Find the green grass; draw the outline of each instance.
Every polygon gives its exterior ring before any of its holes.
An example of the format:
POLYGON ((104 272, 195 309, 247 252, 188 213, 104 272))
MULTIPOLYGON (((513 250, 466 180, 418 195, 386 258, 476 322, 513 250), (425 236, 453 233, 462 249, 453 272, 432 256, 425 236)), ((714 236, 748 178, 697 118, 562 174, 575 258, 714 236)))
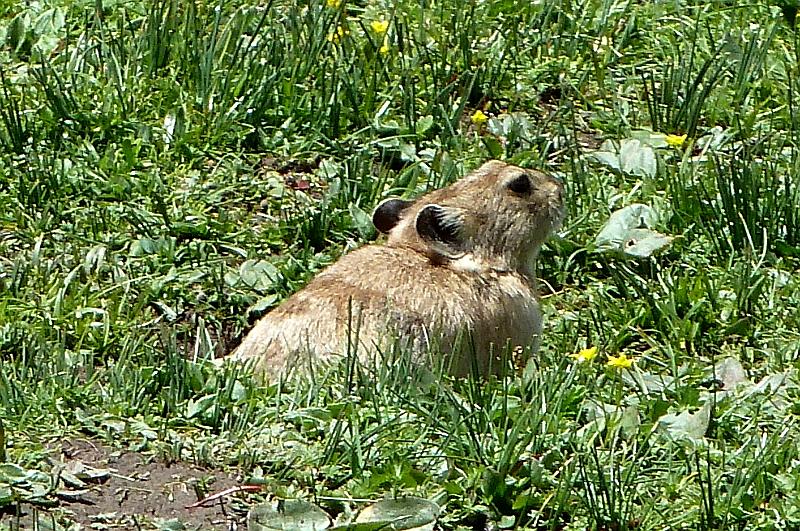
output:
MULTIPOLYGON (((317 501, 334 516, 386 495, 417 494, 443 505, 440 524, 445 529, 488 527, 539 529, 789 529, 800 526, 800 380, 800 192, 799 43, 791 12, 769 3, 590 1, 435 3, 405 1, 296 3, 102 2, 54 1, 0 6, 0 435, 1 461, 52 474, 45 457, 59 439, 84 435, 165 458, 238 470, 263 484, 266 494, 317 501), (542 350, 520 376, 489 382, 439 380, 400 363, 372 373, 345 366, 294 385, 264 387, 239 368, 216 369, 204 361, 233 349, 251 324, 346 251, 377 236, 367 214, 385 196, 415 194, 449 183, 490 157, 549 170, 566 180, 568 217, 562 230, 543 250, 540 266, 547 320, 542 350), (667 249, 641 260, 597 249, 593 240, 612 212, 634 203, 650 204, 661 216, 656 230, 674 237, 667 249), (615 169, 591 156, 603 140, 648 139, 638 153, 655 158, 652 172, 635 165, 615 169), (623 353, 636 360, 630 371, 607 368, 605 359, 623 353), (576 363, 569 355, 595 345, 601 353, 593 362, 576 363), (662 134, 688 135, 683 146, 668 147, 662 134), (482 126, 469 121, 478 108, 493 119, 482 126), (388 20, 388 32, 380 35, 370 23, 388 20)), ((57 501, 53 490, 34 494, 0 474, 0 511, 57 501)))

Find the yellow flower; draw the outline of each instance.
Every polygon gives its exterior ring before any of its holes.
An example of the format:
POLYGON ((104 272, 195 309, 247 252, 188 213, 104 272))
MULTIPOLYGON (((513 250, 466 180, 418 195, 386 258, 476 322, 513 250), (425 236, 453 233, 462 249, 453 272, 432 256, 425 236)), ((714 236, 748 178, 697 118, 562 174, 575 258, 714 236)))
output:
POLYGON ((678 147, 682 146, 685 142, 687 138, 687 134, 680 135, 668 134, 665 136, 665 140, 668 145, 674 147, 678 147))
POLYGON ((384 42, 379 51, 382 54, 387 54, 390 50, 390 48, 387 42, 384 42))
POLYGON ((329 8, 337 9, 341 6, 342 0, 326 0, 326 3, 329 8))
POLYGON ((384 20, 376 21, 371 22, 370 26, 375 33, 380 34, 386 33, 389 26, 389 22, 384 20))
POLYGON ((338 26, 336 30, 330 34, 327 38, 330 42, 334 43, 338 43, 345 35, 349 34, 348 30, 341 26, 338 26))
POLYGON ((583 349, 577 353, 570 354, 570 357, 574 359, 579 363, 588 362, 593 360, 597 356, 598 352, 598 349, 595 345, 594 347, 583 349))
POLYGON ((476 125, 480 125, 486 123, 489 119, 479 108, 471 117, 471 122, 476 125))
POLYGON ((616 357, 612 356, 608 356, 608 360, 606 365, 615 369, 626 369, 631 367, 635 360, 632 358, 628 358, 625 353, 621 353, 616 357))

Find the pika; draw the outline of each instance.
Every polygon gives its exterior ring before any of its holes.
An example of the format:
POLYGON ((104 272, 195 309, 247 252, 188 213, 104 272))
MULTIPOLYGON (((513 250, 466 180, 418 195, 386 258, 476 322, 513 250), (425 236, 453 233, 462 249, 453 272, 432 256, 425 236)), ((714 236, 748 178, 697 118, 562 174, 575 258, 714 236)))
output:
POLYGON ((535 266, 541 244, 564 219, 563 183, 541 172, 524 169, 498 161, 489 161, 450 186, 426 194, 412 201, 391 198, 379 204, 372 215, 376 229, 389 236, 384 244, 373 243, 350 252, 317 275, 304 289, 300 290, 260 320, 230 357, 243 361, 251 360, 269 381, 321 361, 331 361, 356 346, 359 358, 365 360, 396 343, 409 351, 413 362, 422 364, 433 347, 445 357, 450 372, 460 377, 475 371, 484 376, 497 371, 495 356, 508 347, 527 346, 538 348, 543 321, 537 296, 535 266))

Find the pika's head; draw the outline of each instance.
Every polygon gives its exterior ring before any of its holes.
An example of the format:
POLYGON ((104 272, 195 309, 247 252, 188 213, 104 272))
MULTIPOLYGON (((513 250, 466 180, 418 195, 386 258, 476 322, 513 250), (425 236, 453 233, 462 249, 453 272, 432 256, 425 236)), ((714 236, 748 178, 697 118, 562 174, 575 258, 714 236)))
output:
POLYGON ((559 226, 564 216, 563 185, 557 180, 537 170, 527 170, 498 161, 489 161, 451 186, 428 193, 414 201, 388 199, 381 203, 373 212, 373 222, 378 230, 389 235, 387 246, 405 245, 426 253, 434 263, 450 263, 461 269, 488 269, 527 271, 535 257, 541 244, 553 230, 559 226))

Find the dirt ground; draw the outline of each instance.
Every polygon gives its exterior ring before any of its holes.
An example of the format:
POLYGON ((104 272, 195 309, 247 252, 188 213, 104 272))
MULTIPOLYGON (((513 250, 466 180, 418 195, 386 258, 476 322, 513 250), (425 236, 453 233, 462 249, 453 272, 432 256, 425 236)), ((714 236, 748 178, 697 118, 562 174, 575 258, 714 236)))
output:
POLYGON ((245 529, 241 523, 245 517, 240 510, 233 510, 228 495, 203 507, 188 507, 204 496, 237 486, 238 482, 233 475, 216 470, 207 470, 185 463, 164 463, 142 454, 117 451, 98 442, 86 440, 69 440, 61 443, 60 452, 53 456, 54 462, 64 465, 64 470, 84 478, 85 487, 71 490, 76 496, 59 496, 59 503, 50 509, 23 504, 20 514, 0 514, 0 530, 33 529, 101 529, 228 530, 245 529))

